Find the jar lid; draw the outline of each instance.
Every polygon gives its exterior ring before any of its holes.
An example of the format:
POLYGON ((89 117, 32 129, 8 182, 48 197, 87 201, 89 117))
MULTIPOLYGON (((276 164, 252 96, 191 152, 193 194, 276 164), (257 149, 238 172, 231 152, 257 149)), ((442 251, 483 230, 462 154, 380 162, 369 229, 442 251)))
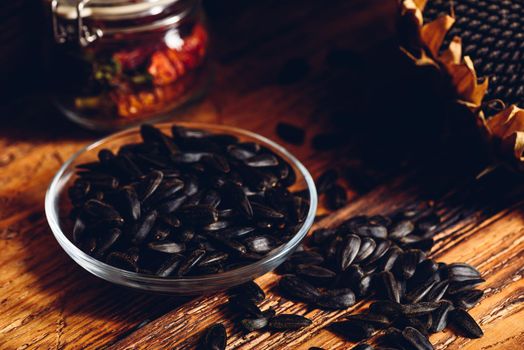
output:
MULTIPOLYGON (((140 1, 134 0, 94 0, 84 1, 84 5, 79 12, 83 18, 90 17, 94 19, 106 21, 132 19, 146 16, 159 15, 164 9, 181 0, 144 0, 140 1)), ((57 0, 56 13, 59 17, 70 20, 76 19, 78 11, 77 7, 80 0, 57 0)))

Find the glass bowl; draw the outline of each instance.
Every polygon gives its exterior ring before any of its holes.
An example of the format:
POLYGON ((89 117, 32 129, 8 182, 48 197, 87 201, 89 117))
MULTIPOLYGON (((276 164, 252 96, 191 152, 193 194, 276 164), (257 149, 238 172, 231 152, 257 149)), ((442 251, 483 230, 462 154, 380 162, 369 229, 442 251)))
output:
MULTIPOLYGON (((289 255, 294 251, 306 235, 313 223, 317 207, 317 194, 314 182, 308 170, 291 154, 283 147, 268 139, 255 133, 233 127, 228 126, 187 122, 178 122, 179 126, 202 129, 212 133, 226 133, 236 136, 242 141, 254 141, 270 149, 289 163, 295 170, 297 179, 291 190, 307 190, 309 194, 310 204, 307 216, 302 225, 292 239, 271 251, 264 258, 248 265, 232 270, 211 275, 183 277, 160 277, 132 272, 114 267, 96 259, 85 253, 75 245, 69 238, 72 231, 72 223, 68 215, 71 207, 67 193, 68 189, 75 179, 75 165, 96 160, 98 151, 105 148, 115 151, 124 144, 141 141, 139 128, 135 128, 116 133, 93 143, 73 155, 59 170, 53 179, 46 193, 45 204, 46 217, 54 235, 59 244, 72 259, 89 272, 107 281, 128 287, 154 292, 181 295, 192 295, 208 293, 226 289, 254 279, 274 269, 286 260, 289 255)), ((169 133, 172 123, 154 125, 165 133, 169 133)))

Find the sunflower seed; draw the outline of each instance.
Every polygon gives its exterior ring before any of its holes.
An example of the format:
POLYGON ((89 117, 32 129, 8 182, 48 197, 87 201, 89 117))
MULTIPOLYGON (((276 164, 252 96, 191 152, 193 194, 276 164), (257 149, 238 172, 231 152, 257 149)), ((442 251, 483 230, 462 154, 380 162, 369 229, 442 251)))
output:
POLYGON ((399 248, 396 246, 392 246, 388 251, 379 261, 378 264, 379 270, 385 271, 389 271, 393 269, 394 266, 396 261, 403 251, 399 248))
POLYGON ((463 336, 469 338, 479 338, 483 336, 483 331, 477 323, 471 316, 468 312, 462 309, 455 309, 449 312, 449 319, 454 330, 463 336))
POLYGON ((399 239, 401 238, 409 235, 414 231, 415 227, 412 221, 408 220, 405 220, 398 223, 393 227, 391 229, 388 236, 391 239, 399 239))
POLYGON ((148 243, 148 247, 153 250, 171 254, 184 252, 186 248, 184 243, 171 242, 167 241, 162 241, 160 242, 152 242, 148 243))
POLYGON ((254 301, 242 295, 237 295, 229 299, 229 304, 234 307, 235 311, 240 312, 247 316, 258 318, 264 317, 262 310, 258 307, 254 301))
POLYGON ((481 278, 474 278, 476 279, 472 279, 463 281, 455 282, 451 282, 447 291, 448 295, 453 295, 461 292, 473 289, 479 285, 485 282, 485 280, 481 278))
POLYGON ((295 298, 306 301, 316 301, 321 295, 318 289, 312 285, 305 281, 293 275, 287 275, 280 279, 279 285, 280 289, 287 294, 295 298))
POLYGON ((283 122, 278 122, 276 129, 276 134, 283 140, 289 143, 298 145, 303 144, 305 136, 305 131, 299 127, 283 122))
POLYGON ((453 263, 446 266, 447 267, 448 279, 452 282, 458 282, 481 278, 481 273, 472 266, 468 264, 462 263, 453 263))
POLYGON ((431 302, 418 302, 420 303, 410 304, 406 304, 402 305, 402 312, 405 316, 409 317, 413 317, 420 316, 431 313, 432 312, 437 309, 440 305, 439 303, 431 302))
POLYGON ((381 286, 385 293, 385 296, 391 301, 399 303, 401 298, 401 293, 399 285, 397 281, 392 273, 388 271, 385 271, 378 274, 379 282, 381 286))
POLYGON ((374 251, 376 247, 376 243, 373 238, 367 237, 362 237, 358 253, 355 258, 353 262, 358 263, 364 260, 370 256, 374 251))
POLYGON ((329 188, 326 192, 326 203, 327 207, 331 210, 337 210, 343 207, 347 204, 348 200, 346 190, 342 187, 338 185, 334 185, 333 187, 329 188))
POLYGON ((266 296, 263 290, 255 282, 251 281, 235 287, 231 290, 232 293, 241 295, 245 298, 249 299, 255 302, 262 302, 266 296))
POLYGON ((366 237, 367 236, 371 237, 376 238, 386 239, 388 234, 387 228, 381 225, 373 224, 365 224, 363 225, 357 226, 355 229, 355 233, 359 235, 360 236, 366 237))
POLYGON ((346 315, 346 319, 351 320, 358 321, 369 324, 378 329, 387 328, 392 323, 386 316, 374 313, 361 313, 359 314, 346 315))
POLYGON ((225 327, 220 323, 216 323, 205 330, 203 335, 201 339, 201 346, 202 350, 225 350, 227 343, 227 335, 225 327))
POLYGON ((318 282, 322 284, 326 284, 336 276, 336 273, 326 268, 316 265, 302 264, 297 265, 295 270, 297 274, 301 277, 309 280, 318 282))
POLYGON ((249 318, 243 319, 240 321, 240 325, 248 332, 252 332, 253 331, 262 329, 266 327, 267 326, 269 322, 268 318, 264 317, 259 317, 261 318, 249 318))
POLYGON ((322 308, 326 309, 337 310, 343 310, 355 304, 356 300, 355 295, 351 289, 345 288, 343 289, 339 289, 326 291, 317 301, 317 305, 322 308))
POLYGON ((445 294, 449 286, 449 282, 446 280, 439 282, 435 284, 425 297, 425 301, 436 302, 440 300, 445 294))
POLYGON ((154 209, 148 213, 142 216, 141 221, 137 222, 134 230, 134 234, 132 240, 134 244, 139 244, 144 241, 147 236, 150 232, 157 218, 158 214, 154 209))
POLYGON ((439 332, 446 328, 448 321, 448 316, 449 312, 454 308, 451 302, 445 300, 440 302, 439 301, 439 306, 436 310, 432 312, 433 321, 429 331, 433 333, 439 332))
POLYGON ((371 337, 373 333, 374 329, 367 324, 362 322, 351 320, 346 320, 333 323, 330 325, 330 329, 336 333, 341 335, 351 341, 359 341, 371 337))
POLYGON ((338 250, 338 258, 337 258, 340 270, 345 271, 351 264, 356 257, 360 249, 361 241, 360 237, 352 234, 347 236, 341 244, 338 250))
POLYGON ((169 258, 160 266, 156 272, 156 276, 157 275, 161 277, 166 277, 171 275, 177 268, 180 264, 183 259, 183 255, 175 254, 169 258))
POLYGON ((401 314, 402 310, 402 305, 398 303, 384 300, 385 301, 376 301, 370 304, 369 308, 369 312, 387 317, 390 321, 396 318, 401 314))
POLYGON ((192 268, 201 260, 206 253, 206 251, 201 249, 196 249, 187 256, 185 260, 181 263, 179 268, 177 272, 177 276, 183 276, 189 273, 192 268))
POLYGON ((429 342, 428 338, 415 328, 411 327, 406 327, 402 332, 403 337, 405 338, 412 347, 418 350, 432 350, 434 349, 430 342, 429 342))
POLYGON ((320 175, 316 181, 316 185, 317 191, 320 195, 324 193, 329 189, 333 187, 338 179, 339 175, 336 169, 329 169, 320 175))
POLYGON ((479 302, 482 297, 484 293, 483 291, 475 289, 454 294, 452 299, 456 307, 464 309, 469 309, 475 306, 479 302))

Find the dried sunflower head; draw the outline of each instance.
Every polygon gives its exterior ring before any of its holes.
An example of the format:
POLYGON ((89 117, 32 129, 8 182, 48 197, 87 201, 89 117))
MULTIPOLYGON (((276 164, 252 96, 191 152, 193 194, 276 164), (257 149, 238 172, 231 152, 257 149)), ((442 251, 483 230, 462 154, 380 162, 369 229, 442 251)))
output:
MULTIPOLYGON (((497 16, 490 16, 489 12, 499 13, 501 9, 494 0, 481 2, 466 0, 451 3, 445 0, 436 0, 427 4, 427 0, 402 0, 400 5, 401 50, 418 66, 432 66, 444 73, 450 80, 458 103, 464 105, 476 119, 477 124, 493 148, 498 159, 518 170, 524 170, 524 110, 514 105, 504 106, 505 102, 509 103, 520 102, 519 92, 524 103, 524 80, 521 86, 515 87, 514 67, 511 63, 520 54, 514 54, 505 66, 501 65, 500 48, 500 40, 518 52, 513 43, 520 39, 524 53, 524 35, 509 29, 515 27, 515 23, 508 23, 508 18, 517 20, 519 16, 509 17, 497 22, 497 16), (495 112, 487 101, 503 97, 507 100, 500 100, 502 108, 495 112), (474 44, 463 46, 462 35, 474 44), (475 50, 477 41, 483 43, 482 50, 475 50), (477 75, 475 62, 480 68, 483 78, 477 75), (426 23, 424 19, 426 13, 432 19, 426 23), (490 47, 485 45, 492 43, 493 52, 489 53, 490 47), (490 88, 489 80, 493 80, 494 85, 490 88), (486 6, 481 9, 473 9, 480 6, 486 6), (495 64, 496 70, 492 71, 495 64)), ((503 10, 517 10, 512 8, 503 10)))

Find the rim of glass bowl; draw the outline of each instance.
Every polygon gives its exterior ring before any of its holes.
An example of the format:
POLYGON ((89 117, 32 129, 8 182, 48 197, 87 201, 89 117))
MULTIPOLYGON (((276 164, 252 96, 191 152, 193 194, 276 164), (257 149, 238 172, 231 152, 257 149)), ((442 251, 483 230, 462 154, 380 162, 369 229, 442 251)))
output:
MULTIPOLYGON (((178 282, 209 282, 218 281, 222 284, 255 274, 265 265, 281 258, 292 249, 296 247, 306 235, 313 224, 318 202, 317 194, 314 181, 308 170, 301 162, 282 146, 267 138, 251 131, 231 126, 207 123, 189 122, 166 123, 154 124, 158 128, 175 125, 192 128, 198 128, 234 134, 252 139, 269 146, 287 160, 300 172, 303 177, 310 195, 310 204, 307 216, 301 227, 291 240, 277 248, 260 260, 239 268, 211 275, 179 277, 160 277, 123 270, 96 259, 85 253, 69 240, 60 227, 59 222, 58 207, 60 186, 63 181, 62 177, 66 171, 79 156, 107 142, 138 132, 138 127, 128 129, 110 135, 94 142, 78 151, 63 164, 54 177, 47 190, 45 198, 45 211, 48 222, 56 239, 70 257, 85 269, 87 268, 81 264, 71 255, 74 255, 81 260, 102 272, 113 273, 125 278, 138 282, 161 284, 169 285, 178 282)), ((103 277, 88 269, 89 272, 97 276, 120 284, 118 278, 114 279, 109 276, 103 277)), ((69 181, 69 177, 64 180, 69 181)))

